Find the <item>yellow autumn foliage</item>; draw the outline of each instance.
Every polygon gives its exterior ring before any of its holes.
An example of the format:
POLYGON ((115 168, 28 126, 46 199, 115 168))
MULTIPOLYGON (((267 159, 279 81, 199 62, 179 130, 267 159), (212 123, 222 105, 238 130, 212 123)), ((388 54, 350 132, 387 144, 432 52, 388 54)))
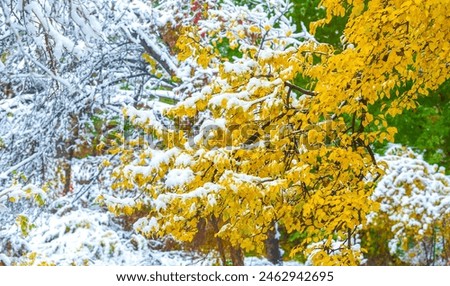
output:
POLYGON ((186 26, 181 29, 177 44, 179 61, 195 61, 200 69, 214 69, 214 77, 190 97, 167 111, 166 116, 175 122, 173 130, 162 130, 149 123, 137 122, 141 127, 152 132, 166 147, 162 150, 130 141, 128 145, 142 147, 120 150, 122 165, 116 168, 114 188, 129 190, 138 187, 140 194, 133 203, 107 202, 113 212, 131 215, 139 203, 149 209, 148 216, 134 224, 137 230, 151 237, 170 235, 179 241, 190 242, 202 231, 211 236, 207 250, 217 250, 224 258, 228 250, 242 249, 245 253, 264 254, 267 233, 277 225, 288 233, 298 232, 306 235, 290 254, 304 253, 316 265, 358 265, 364 249, 354 247, 361 227, 366 224, 366 214, 378 210, 378 203, 370 200, 376 181, 383 173, 371 148, 374 142, 393 141, 396 129, 387 125, 385 113, 394 116, 416 105, 416 99, 441 85, 448 77, 449 26, 447 1, 368 1, 323 0, 321 4, 327 8, 327 17, 320 24, 328 22, 335 16, 343 16, 348 8, 352 11, 344 33, 347 48, 338 54, 331 46, 311 40, 295 38, 277 25, 252 21, 250 17, 237 20, 227 18, 212 8, 205 13, 204 20, 218 23, 206 27, 186 26), (238 49, 240 55, 231 59, 223 55, 217 45, 226 40, 230 49, 238 49), (311 79, 310 90, 293 84, 299 75, 311 79), (203 121, 197 123, 198 131, 179 122, 196 122, 200 117, 203 121), (405 93, 397 94, 398 87, 408 87, 405 93), (375 104, 382 110, 372 111, 375 104))

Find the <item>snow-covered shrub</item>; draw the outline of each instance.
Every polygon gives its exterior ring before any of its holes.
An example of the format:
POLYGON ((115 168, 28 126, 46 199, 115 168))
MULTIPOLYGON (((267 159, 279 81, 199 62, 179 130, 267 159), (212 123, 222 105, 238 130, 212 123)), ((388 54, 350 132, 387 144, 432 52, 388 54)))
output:
POLYGON ((0 264, 10 265, 12 259, 23 256, 28 252, 25 237, 35 228, 34 219, 48 199, 47 193, 42 189, 30 184, 26 185, 16 182, 13 185, 0 191, 0 264))
POLYGON ((373 214, 371 220, 372 236, 377 236, 378 240, 385 239, 392 259, 398 259, 403 263, 417 265, 425 265, 448 264, 450 251, 450 177, 445 175, 444 170, 436 165, 431 165, 424 161, 421 155, 408 148, 392 144, 383 157, 378 158, 387 165, 386 173, 377 186, 372 198, 381 204, 378 212, 373 214))
MULTIPOLYGON (((108 182, 104 176, 99 174, 98 166, 104 157, 100 156, 95 158, 74 160, 74 186, 79 192, 61 198, 54 188, 56 186, 49 181, 40 188, 32 184, 24 184, 25 178, 23 174, 17 175, 12 185, 0 191, 0 254, 0 264, 11 265, 21 264, 26 265, 42 265, 55 264, 60 265, 75 264, 79 265, 97 263, 97 260, 105 264, 115 264, 120 263, 120 259, 112 262, 108 257, 116 257, 121 254, 120 248, 125 242, 119 233, 120 227, 109 221, 109 216, 96 206, 88 203, 91 196, 97 196, 102 185, 98 181, 108 182), (88 184, 80 184, 92 177, 99 179, 88 184), (91 256, 86 255, 88 249, 93 250, 96 246, 98 248, 91 256)), ((128 259, 127 262, 134 263, 128 259)))
POLYGON ((148 241, 139 236, 122 231, 120 226, 113 222, 110 215, 97 210, 91 210, 74 206, 67 199, 60 199, 49 206, 50 212, 45 212, 36 217, 33 221, 33 227, 29 229, 26 236, 22 235, 21 225, 11 225, 6 229, 0 231, 0 248, 3 255, 1 259, 13 265, 135 265, 144 264, 148 265, 161 264, 151 255, 148 241))

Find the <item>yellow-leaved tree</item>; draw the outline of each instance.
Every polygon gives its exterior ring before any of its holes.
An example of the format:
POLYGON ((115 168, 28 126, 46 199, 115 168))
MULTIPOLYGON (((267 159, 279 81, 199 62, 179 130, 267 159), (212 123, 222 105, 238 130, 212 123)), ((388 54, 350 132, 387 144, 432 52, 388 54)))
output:
POLYGON ((114 213, 141 216, 134 225, 136 230, 151 237, 171 236, 179 241, 195 243, 199 250, 216 253, 221 264, 243 264, 245 254, 267 255, 271 262, 280 262, 277 232, 301 234, 295 247, 290 250, 290 255, 302 254, 314 265, 355 265, 360 263, 364 250, 359 245, 359 232, 366 223, 366 214, 377 209, 377 203, 370 199, 376 182, 383 172, 377 163, 371 147, 374 142, 392 141, 396 130, 387 125, 385 115, 397 115, 404 109, 415 107, 417 96, 426 95, 428 90, 436 88, 448 78, 449 26, 447 1, 325 1, 321 4, 327 8, 327 18, 321 24, 348 13, 350 18, 344 33, 346 49, 338 53, 329 45, 318 43, 308 32, 297 33, 285 15, 290 5, 282 0, 272 7, 258 5, 252 9, 224 2, 220 5, 198 0, 192 10, 192 21, 187 20, 175 29, 176 46, 173 50, 179 61, 190 64, 190 77, 195 79, 197 74, 208 75, 200 81, 192 81, 190 92, 175 106, 164 110, 165 117, 172 123, 164 124, 150 111, 131 109, 125 114, 148 134, 149 140, 131 140, 115 151, 121 154, 122 163, 114 172, 116 188, 130 191, 123 194, 126 199, 101 197, 114 213), (297 86, 298 78, 309 81, 309 86, 297 86), (196 10, 201 1, 203 9, 200 17, 196 10), (408 87, 402 95, 397 92, 400 87, 408 87))

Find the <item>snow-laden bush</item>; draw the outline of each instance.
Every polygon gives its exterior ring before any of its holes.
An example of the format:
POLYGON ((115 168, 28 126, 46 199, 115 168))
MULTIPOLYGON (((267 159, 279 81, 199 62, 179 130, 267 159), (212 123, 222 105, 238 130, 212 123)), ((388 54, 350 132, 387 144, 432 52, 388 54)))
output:
POLYGON ((373 199, 380 203, 379 213, 373 214, 371 222, 372 236, 383 237, 387 240, 388 249, 393 258, 407 264, 422 265, 448 264, 450 252, 450 177, 445 175, 443 168, 436 165, 431 165, 424 161, 421 155, 408 148, 392 144, 383 157, 378 158, 387 165, 386 173, 379 183, 373 195, 373 199))
POLYGON ((151 255, 148 240, 141 237, 123 231, 120 226, 113 222, 110 215, 99 210, 84 208, 72 205, 68 199, 62 198, 55 201, 31 221, 27 220, 29 227, 25 234, 19 223, 9 225, 0 231, 0 248, 3 255, 1 259, 6 263, 14 265, 120 265, 161 264, 151 255))

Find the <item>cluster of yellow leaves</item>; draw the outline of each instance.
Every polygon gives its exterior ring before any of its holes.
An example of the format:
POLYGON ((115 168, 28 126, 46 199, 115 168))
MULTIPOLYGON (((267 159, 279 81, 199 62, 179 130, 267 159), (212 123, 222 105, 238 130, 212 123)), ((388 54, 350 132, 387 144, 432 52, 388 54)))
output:
POLYGON ((450 21, 447 17, 450 13, 450 1, 446 0, 416 1, 402 1, 398 0, 390 1, 377 0, 368 2, 360 1, 324 0, 321 4, 327 8, 327 20, 335 15, 342 15, 342 8, 353 9, 343 35, 348 47, 341 53, 332 57, 322 66, 311 74, 318 78, 316 89, 326 101, 329 96, 338 97, 337 103, 346 102, 339 110, 343 113, 356 112, 360 114, 364 112, 364 106, 373 104, 381 99, 393 97, 392 101, 388 101, 380 107, 382 111, 393 116, 416 106, 416 99, 421 95, 428 95, 429 90, 437 89, 448 77, 450 66, 449 60, 450 42, 450 21), (405 93, 399 94, 399 88, 407 89, 405 93))
POLYGON ((176 46, 178 50, 178 55, 177 53, 178 60, 183 61, 187 60, 189 58, 193 57, 201 67, 206 68, 209 64, 212 58, 211 49, 207 46, 202 46, 201 41, 201 35, 199 34, 198 27, 193 26, 191 27, 183 27, 180 32, 180 35, 177 41, 176 46))
MULTIPOLYGON (((116 169, 116 188, 131 190, 137 187, 142 193, 136 201, 148 208, 151 227, 139 226, 138 230, 151 236, 171 235, 181 241, 192 241, 198 233, 200 223, 206 221, 206 227, 218 241, 211 247, 220 250, 225 245, 262 255, 267 233, 276 223, 289 233, 296 232, 307 234, 292 254, 302 250, 308 255, 308 246, 315 245, 311 260, 316 264, 358 264, 362 249, 355 250, 351 242, 362 225, 366 224, 366 214, 377 209, 379 205, 370 199, 376 179, 382 174, 370 146, 376 141, 393 140, 396 129, 388 126, 384 115, 370 111, 370 106, 394 95, 395 99, 381 107, 384 112, 396 116, 402 109, 414 107, 418 95, 438 86, 448 77, 448 19, 442 16, 449 9, 440 1, 406 1, 371 1, 365 6, 364 1, 331 1, 321 1, 328 9, 326 22, 336 15, 343 15, 348 7, 354 6, 344 35, 353 46, 336 55, 330 46, 310 41, 300 42, 292 37, 288 29, 280 29, 268 24, 254 23, 245 19, 226 19, 211 9, 204 18, 222 23, 207 30, 192 25, 182 28, 177 43, 179 61, 195 60, 201 68, 212 68, 216 73, 214 79, 201 90, 168 111, 166 115, 178 122, 194 122, 197 116, 209 114, 209 118, 199 126, 199 133, 175 123, 176 130, 152 130, 168 149, 155 151, 149 148, 122 150, 122 166, 116 169), (231 49, 237 49, 241 55, 231 60, 221 55, 216 43, 227 40, 231 49), (291 84, 299 74, 312 78, 314 91, 308 91, 291 84), (167 183, 170 170, 188 171, 194 176, 188 180, 180 178, 178 184, 167 183), (405 94, 395 94, 398 86, 412 85, 405 94), (342 244, 331 243, 337 236, 342 244), (418 13, 423 7, 428 13, 418 13)), ((134 208, 117 205, 110 206, 114 212, 132 214, 134 208)), ((142 128, 149 128, 141 122, 142 128)))
POLYGON ((28 217, 24 215, 19 215, 16 219, 16 223, 20 230, 22 235, 25 236, 27 236, 32 228, 34 227, 34 225, 30 223, 28 217))
MULTIPOLYGON (((323 243, 316 243, 309 245, 305 252, 310 258, 307 262, 313 265, 328 266, 342 266, 340 265, 355 266, 359 265, 362 258, 362 253, 360 250, 347 248, 340 249, 340 246, 333 249, 330 246, 332 239, 328 239, 323 243)), ((337 245, 341 245, 340 243, 337 245)))
POLYGON ((155 75, 155 76, 159 78, 163 75, 162 74, 157 68, 157 63, 149 54, 145 53, 142 56, 143 59, 149 64, 150 68, 150 73, 155 75))

